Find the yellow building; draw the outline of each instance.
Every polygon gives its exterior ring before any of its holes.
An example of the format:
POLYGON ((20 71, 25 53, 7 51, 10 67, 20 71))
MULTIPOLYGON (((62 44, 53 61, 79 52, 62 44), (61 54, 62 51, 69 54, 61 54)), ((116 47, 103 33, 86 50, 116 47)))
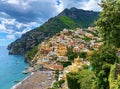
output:
POLYGON ((70 72, 78 72, 79 68, 83 65, 83 63, 81 59, 80 57, 79 59, 79 55, 78 57, 74 59, 74 61, 71 66, 70 70, 72 71, 70 72))
POLYGON ((83 61, 82 61, 80 57, 79 59, 79 55, 76 59, 75 57, 73 64, 72 62, 72 65, 68 66, 65 71, 74 72, 78 72, 79 68, 83 65, 83 61))
POLYGON ((60 56, 65 56, 67 52, 67 48, 66 45, 65 45, 62 43, 61 42, 58 46, 58 49, 57 49, 60 56))
POLYGON ((78 72, 82 65, 84 64, 82 60, 81 59, 80 57, 79 59, 79 55, 76 59, 75 57, 73 64, 72 62, 72 65, 68 66, 69 67, 64 68, 63 75, 63 79, 66 79, 66 74, 70 72, 78 72))
POLYGON ((49 43, 45 45, 45 49, 48 50, 50 50, 50 43, 49 43))

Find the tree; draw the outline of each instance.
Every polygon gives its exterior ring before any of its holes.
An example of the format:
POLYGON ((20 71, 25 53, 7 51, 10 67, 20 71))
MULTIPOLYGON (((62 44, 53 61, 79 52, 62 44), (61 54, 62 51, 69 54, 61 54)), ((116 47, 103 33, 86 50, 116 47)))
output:
POLYGON ((80 77, 79 75, 80 74, 75 72, 71 72, 66 75, 67 77, 68 88, 71 89, 80 89, 80 83, 78 82, 80 77))
POLYGON ((68 48, 67 55, 69 60, 74 60, 75 57, 76 59, 79 55, 80 58, 84 58, 85 60, 87 53, 85 52, 73 52, 73 48, 68 48))
POLYGON ((120 47, 120 0, 102 0, 100 4, 100 5, 102 8, 102 10, 100 14, 100 17, 96 23, 97 27, 99 30, 100 34, 104 40, 104 44, 107 45, 112 44, 116 47, 120 47))
POLYGON ((95 71, 95 76, 97 77, 95 82, 96 82, 95 86, 96 84, 96 89, 109 89, 109 83, 108 78, 110 71, 110 65, 115 63, 118 59, 117 55, 116 54, 116 48, 115 47, 110 45, 111 46, 105 46, 100 48, 99 51, 95 51, 91 56, 90 61, 91 59, 91 64, 93 68, 94 73, 95 71))
POLYGON ((96 78, 97 76, 96 81, 96 89, 109 89, 109 85, 108 78, 110 71, 110 64, 114 64, 117 60, 118 62, 118 57, 116 55, 117 50, 115 49, 118 47, 120 47, 120 15, 119 17, 120 13, 120 0, 102 0, 100 4, 100 5, 102 8, 102 10, 100 14, 100 17, 96 23, 97 27, 99 31, 100 35, 103 39, 104 44, 100 50, 95 52, 94 53, 91 57, 91 62, 93 69, 95 72, 96 78))
POLYGON ((62 79, 58 81, 59 87, 61 88, 63 83, 66 81, 62 79))
POLYGON ((56 69, 55 74, 56 81, 58 81, 59 75, 59 70, 57 70, 56 69))
POLYGON ((75 73, 71 72, 67 74, 67 78, 68 88, 71 89, 91 89, 94 78, 94 74, 93 71, 87 70, 88 69, 83 69, 83 70, 76 73, 74 72, 75 73))
POLYGON ((118 76, 117 82, 117 86, 116 84, 117 89, 120 89, 120 76, 118 76))
POLYGON ((79 72, 81 73, 79 74, 80 76, 79 82, 80 84, 80 89, 91 89, 94 77, 94 75, 92 71, 85 69, 79 72))

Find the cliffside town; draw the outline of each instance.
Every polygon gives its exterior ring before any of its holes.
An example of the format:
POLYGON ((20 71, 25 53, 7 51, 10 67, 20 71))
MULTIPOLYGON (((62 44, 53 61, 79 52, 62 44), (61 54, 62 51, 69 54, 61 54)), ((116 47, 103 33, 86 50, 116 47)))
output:
MULTIPOLYGON (((39 43, 38 50, 39 50, 32 61, 31 62, 31 66, 33 66, 35 70, 48 70, 55 71, 60 70, 58 80, 60 80, 62 79, 66 81, 66 74, 70 72, 77 72, 85 66, 85 65, 89 67, 90 69, 90 63, 88 59, 87 61, 87 56, 91 54, 93 50, 98 50, 98 49, 102 44, 102 39, 97 36, 97 32, 96 28, 92 27, 89 27, 86 29, 77 28, 73 30, 69 29, 62 29, 64 30, 59 33, 57 33, 52 37, 50 38, 45 40, 45 41, 40 44, 39 43), (72 60, 72 55, 73 55, 73 59, 72 60), (72 54, 76 54, 74 55, 72 54)), ((63 85, 63 89, 66 89, 67 85, 65 82, 63 85)))
POLYGON ((36 46, 43 41, 48 38, 53 36, 54 34, 59 33, 62 29, 66 28, 69 29, 73 29, 77 27, 87 28, 89 26, 93 25, 95 19, 96 20, 97 20, 99 16, 99 12, 90 11, 74 8, 70 8, 72 9, 65 9, 60 13, 56 16, 51 18, 42 25, 34 29, 29 31, 21 36, 21 38, 20 38, 8 45, 9 53, 10 54, 25 54, 36 46))

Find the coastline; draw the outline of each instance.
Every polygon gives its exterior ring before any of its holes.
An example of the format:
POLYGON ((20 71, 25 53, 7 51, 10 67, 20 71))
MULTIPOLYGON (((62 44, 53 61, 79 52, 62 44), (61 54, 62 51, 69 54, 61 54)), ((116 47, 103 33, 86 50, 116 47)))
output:
POLYGON ((1 82, 0 83, 0 89, 11 89, 11 87, 15 85, 25 78, 31 74, 25 74, 27 75, 22 74, 22 71, 26 69, 25 68, 29 66, 29 64, 25 62, 24 61, 24 55, 10 55, 9 56, 8 51, 6 46, 0 46, 1 53, 0 54, 0 62, 1 60, 0 65, 0 71, 1 69, 0 78, 1 82))
POLYGON ((26 77, 21 81, 16 84, 9 89, 16 89, 16 87, 20 85, 21 83, 22 85, 22 81, 23 82, 35 73, 36 72, 31 72, 31 74, 26 77))
POLYGON ((41 71, 39 70, 35 72, 31 72, 31 74, 18 83, 9 89, 49 89, 47 88, 51 87, 52 83, 55 79, 53 75, 55 75, 52 73, 54 72, 49 70, 41 71))

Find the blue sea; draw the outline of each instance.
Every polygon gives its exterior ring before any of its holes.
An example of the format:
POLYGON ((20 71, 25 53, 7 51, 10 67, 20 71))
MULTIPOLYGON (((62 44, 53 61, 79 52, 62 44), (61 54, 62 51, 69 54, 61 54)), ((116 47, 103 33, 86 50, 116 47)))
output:
POLYGON ((26 74, 22 74, 22 71, 25 70, 26 67, 28 67, 28 64, 24 62, 24 56, 22 55, 8 55, 8 49, 7 51, 6 47, 0 46, 0 89, 10 89, 12 86, 16 84, 15 81, 20 81, 26 77, 27 75, 28 77, 28 73, 26 76, 26 74))

